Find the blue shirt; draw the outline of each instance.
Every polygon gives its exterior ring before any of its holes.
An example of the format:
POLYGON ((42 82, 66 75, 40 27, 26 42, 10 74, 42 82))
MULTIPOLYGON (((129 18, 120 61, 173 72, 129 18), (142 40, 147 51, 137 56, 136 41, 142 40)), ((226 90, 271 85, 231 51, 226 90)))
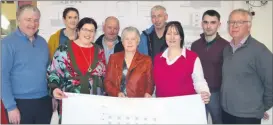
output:
POLYGON ((108 63, 110 55, 114 53, 114 49, 116 44, 119 42, 117 38, 114 42, 114 46, 110 49, 111 48, 107 48, 109 47, 105 44, 105 40, 103 36, 102 43, 104 50, 104 52, 106 60, 106 65, 108 63))
POLYGON ((16 31, 5 37, 2 41, 2 57, 1 62, 2 68, 1 73, 2 79, 2 100, 5 107, 8 111, 10 111, 16 108, 16 104, 15 99, 35 99, 43 97, 48 95, 47 86, 47 80, 46 71, 49 61, 49 52, 46 40, 39 35, 35 35, 35 39, 31 42, 17 27, 16 31))

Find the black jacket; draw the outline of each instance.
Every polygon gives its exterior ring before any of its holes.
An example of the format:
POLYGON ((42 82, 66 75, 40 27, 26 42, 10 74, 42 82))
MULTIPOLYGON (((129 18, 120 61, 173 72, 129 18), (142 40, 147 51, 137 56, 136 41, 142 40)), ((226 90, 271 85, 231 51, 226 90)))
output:
MULTIPOLYGON (((124 48, 121 41, 121 37, 119 36, 118 35, 118 40, 119 42, 115 45, 114 49, 114 53, 119 52, 124 50, 124 48)), ((95 42, 95 43, 104 49, 102 42, 104 35, 104 34, 100 36, 95 42)))

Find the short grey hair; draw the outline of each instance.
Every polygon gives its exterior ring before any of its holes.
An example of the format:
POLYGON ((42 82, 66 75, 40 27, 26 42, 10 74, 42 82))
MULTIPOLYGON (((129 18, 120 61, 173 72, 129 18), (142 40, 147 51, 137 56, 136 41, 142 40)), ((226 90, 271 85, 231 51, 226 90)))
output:
POLYGON ((251 12, 247 10, 239 8, 240 9, 236 9, 231 12, 229 16, 229 20, 231 16, 231 15, 235 13, 240 13, 244 15, 247 15, 248 17, 248 21, 252 22, 252 17, 253 19, 251 12))
POLYGON ((125 27, 122 32, 121 36, 121 40, 123 41, 125 37, 126 34, 129 33, 133 33, 131 32, 136 33, 138 41, 139 43, 140 39, 140 35, 139 31, 136 27, 130 26, 129 27, 125 27))
POLYGON ((26 10, 33 10, 31 11, 36 12, 40 15, 41 15, 40 12, 40 11, 37 7, 30 4, 28 4, 20 6, 16 13, 16 16, 17 20, 18 20, 22 13, 26 10))
POLYGON ((165 14, 167 14, 166 9, 166 8, 160 5, 155 5, 155 6, 151 8, 151 15, 153 11, 163 10, 165 14))

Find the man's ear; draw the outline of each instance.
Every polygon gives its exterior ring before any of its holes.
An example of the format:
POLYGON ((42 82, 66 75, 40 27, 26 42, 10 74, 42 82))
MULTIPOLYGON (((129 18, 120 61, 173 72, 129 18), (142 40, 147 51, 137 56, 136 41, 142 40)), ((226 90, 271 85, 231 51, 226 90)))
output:
POLYGON ((106 26, 105 28, 105 22, 103 22, 102 25, 102 30, 105 34, 105 30, 106 26))
POLYGON ((218 29, 217 29, 218 31, 221 27, 221 22, 219 22, 218 29))
POLYGON ((169 20, 168 19, 168 14, 166 12, 165 17, 165 21, 169 20))

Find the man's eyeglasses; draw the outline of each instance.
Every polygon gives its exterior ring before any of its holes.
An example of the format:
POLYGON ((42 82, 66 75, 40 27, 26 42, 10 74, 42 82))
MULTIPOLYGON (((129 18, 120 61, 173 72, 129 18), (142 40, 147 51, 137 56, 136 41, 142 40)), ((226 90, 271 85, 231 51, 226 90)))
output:
POLYGON ((227 21, 228 24, 232 26, 234 26, 236 24, 238 26, 240 26, 244 24, 245 23, 249 23, 251 21, 227 21))

